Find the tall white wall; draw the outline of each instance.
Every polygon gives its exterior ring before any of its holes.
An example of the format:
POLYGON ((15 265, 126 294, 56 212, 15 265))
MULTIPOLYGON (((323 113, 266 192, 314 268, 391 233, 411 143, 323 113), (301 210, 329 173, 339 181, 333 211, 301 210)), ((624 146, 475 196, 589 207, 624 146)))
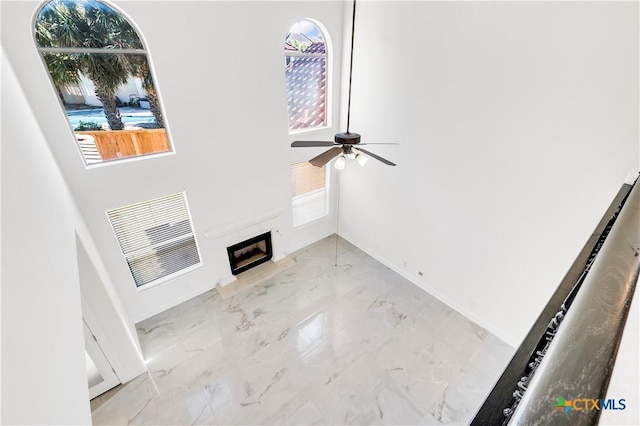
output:
POLYGON ((146 371, 146 365, 142 357, 135 328, 122 311, 119 299, 113 292, 111 282, 105 283, 94 263, 97 256, 91 257, 86 248, 79 234, 76 240, 77 258, 82 304, 82 316, 117 375, 121 382, 125 383, 146 371))
POLYGON ((339 233, 512 344, 519 344, 622 184, 639 171, 638 68, 638 3, 624 2, 362 2, 358 4, 351 127, 369 142, 401 142, 401 146, 376 147, 374 151, 400 164, 394 169, 372 161, 363 168, 349 164, 342 177, 339 233))
POLYGON ((2 277, 2 424, 91 424, 85 362, 79 277, 76 257, 74 211, 73 201, 34 116, 27 103, 11 65, 3 52, 2 57, 2 277))
POLYGON ((2 40, 8 55, 15 64, 21 84, 75 198, 129 318, 135 322, 212 288, 227 274, 217 266, 228 255, 213 241, 205 237, 205 233, 273 211, 281 211, 275 242, 286 253, 335 232, 335 214, 308 226, 293 230, 291 222, 290 163, 311 158, 321 151, 313 149, 290 149, 290 142, 296 139, 331 139, 336 132, 343 15, 342 2, 236 2, 130 1, 116 2, 139 28, 147 44, 175 151, 173 155, 120 163, 89 169, 84 167, 64 115, 33 42, 33 17, 42 2, 36 1, 2 2, 2 40), (183 190, 186 192, 203 261, 202 268, 147 290, 139 291, 135 286, 106 217, 105 210, 183 190), (296 135, 288 135, 285 90, 283 40, 292 23, 303 18, 312 18, 322 23, 335 43, 331 67, 330 128, 296 135))

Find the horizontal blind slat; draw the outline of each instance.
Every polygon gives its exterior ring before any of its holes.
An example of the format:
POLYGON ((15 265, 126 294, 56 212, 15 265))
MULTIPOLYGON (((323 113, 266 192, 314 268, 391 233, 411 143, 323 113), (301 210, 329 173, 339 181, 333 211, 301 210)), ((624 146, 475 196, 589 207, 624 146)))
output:
POLYGON ((141 283, 145 284, 149 282, 177 272, 190 266, 197 265, 200 261, 194 239, 187 246, 179 248, 177 251, 169 251, 164 253, 160 253, 155 250, 144 255, 126 259, 137 283, 141 283))
POLYGON ((200 258, 191 223, 184 193, 177 193, 138 203, 106 211, 119 244, 124 254, 135 282, 138 287, 200 263, 200 258))

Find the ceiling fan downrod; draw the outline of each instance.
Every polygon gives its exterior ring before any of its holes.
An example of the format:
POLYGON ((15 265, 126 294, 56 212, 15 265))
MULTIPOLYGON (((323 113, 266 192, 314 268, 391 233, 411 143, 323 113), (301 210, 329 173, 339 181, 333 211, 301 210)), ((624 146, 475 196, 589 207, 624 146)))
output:
POLYGON ((352 22, 351 35, 350 58, 350 66, 349 73, 348 92, 347 115, 346 135, 349 133, 350 125, 351 94, 352 84, 353 59, 354 51, 355 28, 356 6, 356 0, 353 1, 352 22))

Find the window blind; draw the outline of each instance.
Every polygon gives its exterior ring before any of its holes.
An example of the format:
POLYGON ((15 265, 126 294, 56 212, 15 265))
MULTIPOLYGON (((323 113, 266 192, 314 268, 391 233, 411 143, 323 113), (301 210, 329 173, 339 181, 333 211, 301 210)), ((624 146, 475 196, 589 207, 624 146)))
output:
POLYGON ((178 273, 186 269, 200 264, 200 258, 190 218, 185 194, 181 192, 107 211, 108 216, 120 247, 126 260, 135 282, 138 287, 178 273))
POLYGON ((291 164, 292 200, 293 226, 296 227, 319 219, 327 215, 329 210, 328 204, 327 175, 327 171, 326 167, 316 167, 307 162, 291 164))
POLYGON ((317 167, 312 165, 308 162, 302 162, 298 163, 292 164, 291 171, 292 193, 292 197, 294 197, 318 190, 325 187, 325 180, 326 172, 325 167, 317 167))

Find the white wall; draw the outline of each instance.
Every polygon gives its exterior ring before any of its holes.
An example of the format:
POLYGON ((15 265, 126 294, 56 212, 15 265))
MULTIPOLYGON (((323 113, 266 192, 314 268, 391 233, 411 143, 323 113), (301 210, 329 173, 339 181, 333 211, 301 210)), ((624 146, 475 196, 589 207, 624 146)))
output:
POLYGON ((639 172, 638 95, 638 3, 614 2, 364 2, 358 4, 351 127, 369 142, 401 142, 399 147, 376 147, 375 152, 399 163, 394 169, 372 161, 363 169, 350 163, 343 174, 339 233, 513 345, 521 341, 628 175, 639 172))
POLYGON ((81 307, 75 242, 73 201, 18 83, 7 57, 2 54, 2 318, 2 424, 87 424, 91 422, 85 362, 81 307))
MULTIPOLYGON (((66 120, 33 42, 32 19, 41 2, 33 1, 9 2, 2 2, 2 39, 8 55, 19 70, 19 80, 76 200, 128 316, 135 322, 212 288, 227 273, 216 266, 227 255, 203 233, 265 212, 280 210, 278 242, 285 251, 292 251, 335 231, 335 215, 305 227, 292 230, 289 171, 290 163, 310 158, 320 151, 313 149, 290 149, 293 139, 331 139, 338 127, 292 136, 288 135, 285 90, 283 40, 291 24, 298 19, 313 18, 325 25, 332 40, 342 40, 343 7, 341 2, 167 2, 127 1, 118 3, 141 31, 149 51, 176 154, 88 169, 83 165, 66 120), (182 190, 186 191, 204 264, 202 268, 146 291, 137 291, 107 220, 105 210, 182 190)), ((333 75, 340 69, 341 45, 334 42, 333 75)), ((330 115, 337 117, 338 95, 331 98, 330 115)), ((331 81, 333 94, 339 90, 339 77, 331 81)))
POLYGON ((92 257, 85 246, 92 243, 84 243, 79 235, 83 231, 77 232, 76 242, 78 269, 79 274, 82 305, 82 315, 88 326, 114 370, 120 381, 124 383, 147 371, 140 349, 136 331, 124 313, 117 297, 113 292, 111 283, 103 279, 94 262, 97 256, 92 257))

